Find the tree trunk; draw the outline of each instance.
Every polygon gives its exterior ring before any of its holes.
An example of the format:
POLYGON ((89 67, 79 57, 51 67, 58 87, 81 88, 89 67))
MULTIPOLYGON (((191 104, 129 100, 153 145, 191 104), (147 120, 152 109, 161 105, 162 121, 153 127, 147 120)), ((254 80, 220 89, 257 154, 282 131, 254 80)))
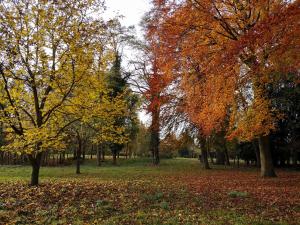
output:
POLYGON ((73 158, 74 160, 77 159, 76 153, 77 155, 77 149, 75 147, 73 150, 73 158))
POLYGON ((201 138, 201 159, 203 166, 204 169, 211 169, 209 165, 208 158, 207 149, 208 151, 207 146, 208 148, 207 144, 207 140, 206 140, 203 138, 201 138))
POLYGON ((160 127, 159 114, 160 114, 159 109, 155 109, 152 113, 152 120, 150 128, 151 132, 150 141, 150 148, 152 152, 153 158, 153 165, 159 165, 160 161, 159 152, 159 141, 160 143, 159 136, 160 127))
POLYGON ((270 144, 269 135, 265 136, 260 136, 259 139, 260 158, 261 162, 261 176, 264 177, 276 177, 273 164, 272 157, 270 149, 270 144))
POLYGON ((225 142, 224 149, 225 161, 225 165, 230 166, 230 161, 227 146, 226 148, 226 144, 225 142))
POLYGON ((76 174, 80 174, 80 158, 81 154, 79 148, 77 152, 76 167, 76 174))
POLYGON ((261 166, 261 162, 259 148, 257 145, 257 140, 256 140, 252 142, 254 150, 255 150, 256 160, 256 165, 259 169, 261 166))
POLYGON ((78 133, 77 137, 78 143, 78 147, 76 157, 76 174, 80 174, 80 162, 82 147, 82 141, 80 136, 78 133))
POLYGON ((102 149, 102 153, 101 151, 102 155, 102 160, 104 163, 105 159, 105 150, 103 146, 101 147, 102 149))
POLYGON ((297 168, 297 163, 298 153, 295 147, 293 150, 292 148, 292 154, 291 152, 292 158, 292 164, 294 168, 297 168))
POLYGON ((113 151, 113 165, 116 165, 117 164, 117 160, 116 162, 117 158, 117 155, 115 151, 113 151))
POLYGON ((101 166, 101 145, 97 146, 97 150, 96 148, 97 152, 97 166, 101 166))
POLYGON ((214 164, 214 160, 212 154, 211 153, 209 154, 211 163, 214 164))
MULTIPOLYGON (((94 148, 94 145, 92 143, 90 150, 90 159, 93 159, 93 154, 94 150, 93 152, 94 148)), ((97 149, 97 151, 98 151, 98 150, 97 149)))
POLYGON ((223 151, 217 150, 216 151, 216 164, 219 165, 225 165, 225 155, 223 151))
POLYGON ((82 160, 85 161, 85 157, 86 153, 85 151, 86 147, 86 141, 82 141, 82 151, 81 149, 82 155, 82 160))
POLYGON ((155 165, 159 165, 160 163, 159 149, 157 146, 154 150, 153 164, 155 165))
POLYGON ((42 153, 40 152, 41 153, 37 153, 37 155, 35 157, 31 155, 29 155, 29 159, 31 163, 32 169, 31 180, 30 185, 33 186, 38 186, 39 184, 39 174, 41 162, 42 157, 42 153))

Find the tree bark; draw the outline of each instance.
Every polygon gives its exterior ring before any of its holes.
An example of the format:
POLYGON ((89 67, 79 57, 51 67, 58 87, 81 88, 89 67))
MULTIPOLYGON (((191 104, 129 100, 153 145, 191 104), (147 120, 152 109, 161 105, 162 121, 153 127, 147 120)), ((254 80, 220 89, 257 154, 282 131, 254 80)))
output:
POLYGON ((102 153, 101 151, 102 155, 102 162, 106 161, 105 160, 105 150, 103 146, 102 147, 102 153))
MULTIPOLYGON (((94 145, 92 143, 90 150, 90 159, 93 159, 94 145)), ((97 149, 97 151, 98 151, 98 150, 97 149)))
POLYGON ((160 113, 158 109, 152 112, 152 120, 150 128, 151 129, 150 144, 150 148, 152 153, 153 159, 153 165, 159 165, 160 161, 159 152, 159 142, 160 144, 159 135, 160 128, 159 119, 159 115, 160 113))
POLYGON ((117 164, 117 160, 116 162, 117 158, 117 155, 115 151, 113 151, 113 165, 116 165, 117 164))
POLYGON ((38 186, 39 184, 39 174, 41 162, 42 157, 42 153, 40 152, 38 153, 37 153, 35 157, 33 155, 29 155, 29 158, 32 168, 31 180, 30 185, 33 186, 38 186))
POLYGON ((273 164, 272 157, 270 149, 270 144, 269 135, 265 136, 260 136, 259 139, 260 160, 261 162, 261 176, 264 177, 276 177, 273 164))
POLYGON ((128 156, 128 146, 129 146, 127 142, 125 152, 125 157, 127 160, 128 156))
POLYGON ((76 174, 80 174, 80 163, 81 163, 80 161, 82 149, 82 141, 80 136, 78 133, 77 137, 78 143, 78 147, 76 157, 76 174))
POLYGON ((256 160, 256 165, 259 169, 261 166, 261 162, 259 148, 257 145, 257 140, 256 140, 252 142, 254 150, 255 150, 256 160))
POLYGON ((207 140, 206 140, 203 138, 201 138, 201 158, 202 164, 204 169, 211 169, 209 165, 208 158, 207 149, 208 151, 207 146, 208 148, 207 144, 207 140))
POLYGON ((101 166, 101 152, 102 154, 101 149, 102 148, 101 145, 99 145, 96 147, 97 149, 96 148, 97 152, 97 166, 101 166))
POLYGON ((226 142, 224 146, 225 161, 225 165, 230 166, 230 161, 227 147, 226 146, 226 142))

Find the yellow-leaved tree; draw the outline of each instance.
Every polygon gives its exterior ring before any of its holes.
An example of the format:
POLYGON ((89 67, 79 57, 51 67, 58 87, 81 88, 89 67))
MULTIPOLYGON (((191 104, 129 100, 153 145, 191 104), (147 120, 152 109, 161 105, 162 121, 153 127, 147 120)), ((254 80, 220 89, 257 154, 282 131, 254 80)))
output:
POLYGON ((81 93, 88 92, 89 88, 86 77, 93 73, 93 65, 98 64, 104 66, 109 58, 99 55, 95 58, 94 44, 98 41, 97 50, 101 49, 101 37, 105 28, 103 21, 94 19, 95 12, 100 13, 104 3, 100 0, 82 1, 71 0, 65 1, 60 0, 56 1, 32 0, 9 1, 5 0, 0 2, 0 105, 1 121, 5 126, 5 133, 8 143, 3 150, 11 151, 21 154, 27 154, 32 167, 31 185, 38 185, 39 171, 43 152, 49 149, 64 150, 64 129, 76 121, 84 119, 84 116, 75 116, 70 120, 66 119, 69 113, 75 113, 77 105, 89 104, 89 98, 79 103, 77 96, 81 93))

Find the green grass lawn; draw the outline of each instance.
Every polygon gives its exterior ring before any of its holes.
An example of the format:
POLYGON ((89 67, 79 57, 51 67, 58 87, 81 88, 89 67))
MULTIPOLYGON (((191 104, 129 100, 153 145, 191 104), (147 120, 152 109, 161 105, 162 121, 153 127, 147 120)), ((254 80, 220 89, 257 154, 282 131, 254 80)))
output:
POLYGON ((120 159, 117 166, 113 166, 109 159, 98 168, 95 160, 87 160, 82 164, 80 176, 75 174, 75 165, 59 167, 41 167, 40 178, 41 185, 37 188, 28 186, 31 170, 30 166, 0 166, 0 224, 192 224, 299 224, 300 203, 299 199, 300 179, 299 172, 285 171, 278 171, 279 178, 266 180, 259 178, 259 171, 254 168, 234 168, 230 167, 214 166, 212 170, 203 170, 197 159, 163 159, 160 166, 151 166, 151 159, 120 159))
MULTIPOLYGON (((75 175, 75 165, 56 167, 42 167, 40 171, 40 177, 42 182, 51 179, 78 179, 89 178, 103 180, 119 180, 117 179, 128 180, 141 179, 163 175, 165 176, 170 175, 174 175, 174 173, 195 172, 203 172, 200 166, 199 160, 195 159, 186 159, 181 158, 177 159, 164 159, 159 166, 152 166, 151 159, 119 159, 117 166, 112 165, 111 160, 107 159, 104 163, 102 162, 101 166, 96 166, 96 160, 86 160, 81 166, 81 175, 75 175)), ((31 170, 31 166, 0 166, 0 181, 27 180, 29 181, 31 170)))

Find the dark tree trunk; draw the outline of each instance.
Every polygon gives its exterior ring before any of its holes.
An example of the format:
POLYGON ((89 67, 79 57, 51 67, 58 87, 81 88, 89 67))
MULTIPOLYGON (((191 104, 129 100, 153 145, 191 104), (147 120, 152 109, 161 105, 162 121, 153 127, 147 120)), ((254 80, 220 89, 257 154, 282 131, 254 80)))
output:
POLYGON ((213 153, 212 155, 211 148, 211 140, 212 139, 208 138, 206 143, 207 145, 208 153, 208 157, 210 157, 211 164, 214 164, 213 153))
POLYGON ((224 149, 225 161, 225 165, 230 166, 230 160, 227 147, 225 142, 224 149))
POLYGON ((62 155, 62 153, 59 153, 59 164, 62 164, 63 160, 62 155))
POLYGON ((219 165, 225 165, 225 155, 223 151, 217 150, 216 151, 216 164, 219 165))
POLYGON ((292 163, 293 167, 297 168, 297 163, 298 153, 295 147, 293 150, 292 148, 292 154, 291 152, 292 158, 292 163))
POLYGON ((207 146, 208 148, 207 142, 208 141, 203 138, 201 138, 201 159, 203 166, 204 169, 210 169, 209 163, 208 160, 208 151, 207 146))
POLYGON ((209 154, 211 163, 214 164, 214 160, 212 154, 211 153, 209 154))
POLYGON ((129 146, 127 142, 125 152, 125 157, 127 160, 128 156, 128 146, 129 146))
POLYGON ((155 165, 159 165, 160 161, 159 150, 158 146, 157 141, 156 142, 155 140, 156 144, 154 144, 153 148, 152 152, 153 150, 153 164, 155 165))
POLYGON ((81 157, 82 155, 81 159, 81 163, 83 163, 85 161, 86 153, 86 140, 82 139, 81 144, 81 157))
POLYGON ((102 152, 101 150, 102 156, 102 160, 104 163, 105 159, 105 150, 103 146, 102 147, 102 152))
POLYGON ((272 157, 270 149, 270 143, 269 136, 262 136, 260 137, 259 138, 259 147, 260 151, 261 169, 261 176, 264 177, 276 177, 273 164, 272 157))
POLYGON ((85 151, 86 147, 85 140, 82 145, 82 156, 83 162, 85 160, 86 152, 85 151))
POLYGON ((76 167, 76 174, 80 174, 80 158, 81 154, 79 148, 77 152, 76 167))
MULTIPOLYGON (((93 159, 94 145, 92 143, 90 151, 90 159, 93 159)), ((97 149, 97 151, 98 151, 98 150, 97 149)))
POLYGON ((259 169, 261 166, 261 162, 259 148, 257 141, 258 140, 256 140, 252 142, 254 150, 255 150, 256 161, 256 165, 259 169))
POLYGON ((77 159, 77 149, 75 147, 73 150, 73 158, 74 160, 77 159))
POLYGON ((102 146, 101 143, 99 146, 98 144, 96 151, 97 149, 97 166, 101 166, 101 152, 102 154, 101 150, 102 146))
POLYGON ((153 159, 153 165, 159 165, 160 161, 159 150, 159 146, 160 142, 159 137, 160 126, 159 122, 159 115, 160 113, 158 109, 157 109, 152 112, 152 120, 150 128, 151 129, 150 144, 150 148, 152 153, 153 159))
POLYGON ((79 133, 77 133, 78 147, 76 155, 76 174, 80 174, 80 167, 81 161, 82 145, 82 141, 80 136, 79 133))
POLYGON ((42 153, 40 152, 41 153, 37 153, 36 156, 29 155, 29 158, 32 168, 31 180, 30 185, 33 186, 38 186, 39 184, 39 174, 41 162, 42 157, 42 153))
POLYGON ((116 165, 117 163, 117 155, 116 151, 113 151, 113 165, 116 165))

